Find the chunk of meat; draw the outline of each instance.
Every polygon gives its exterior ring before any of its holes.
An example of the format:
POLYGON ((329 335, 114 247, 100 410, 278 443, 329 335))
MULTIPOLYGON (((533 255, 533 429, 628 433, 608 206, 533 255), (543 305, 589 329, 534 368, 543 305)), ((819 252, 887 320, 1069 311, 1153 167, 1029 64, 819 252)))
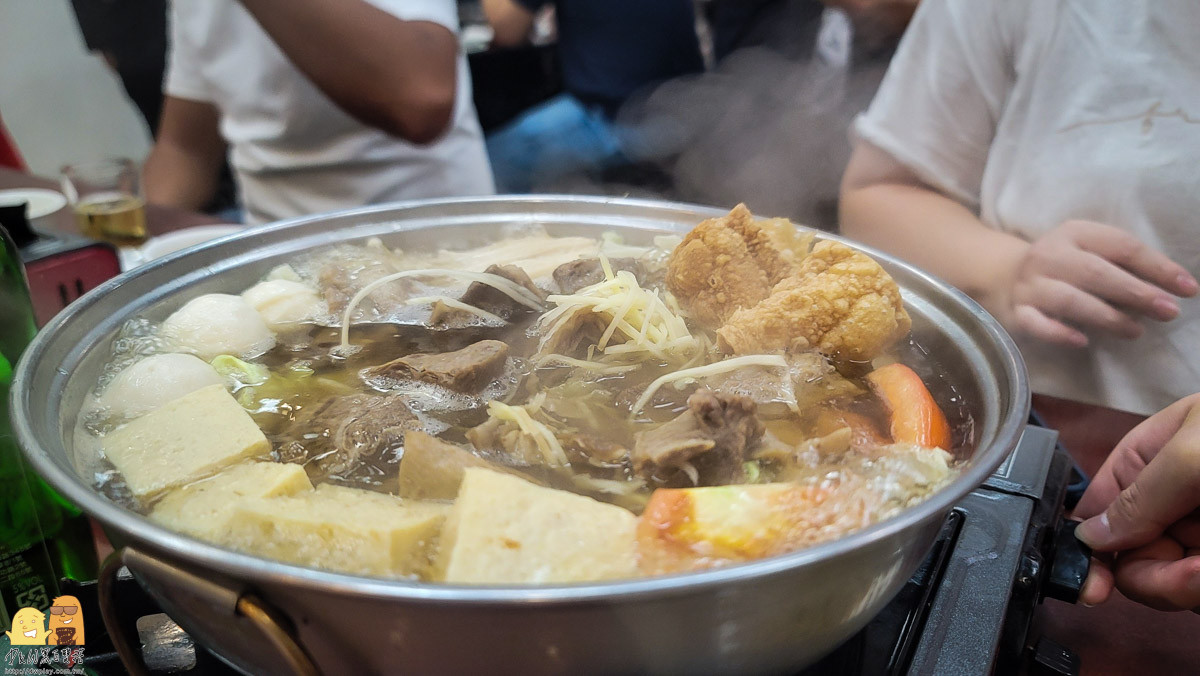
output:
POLYGON ((833 399, 853 397, 863 393, 862 388, 838 372, 834 366, 817 350, 804 350, 787 354, 786 358, 789 364, 798 407, 802 410, 833 399))
POLYGON ((620 465, 629 455, 629 451, 621 445, 592 434, 573 431, 565 431, 558 434, 559 439, 569 456, 579 456, 591 465, 602 467, 608 467, 620 465))
POLYGON ((685 468, 689 464, 696 472, 696 485, 717 485, 735 482, 742 478, 747 452, 763 435, 764 427, 756 415, 756 405, 749 397, 716 393, 708 390, 699 390, 688 399, 688 409, 673 420, 655 429, 637 433, 631 458, 634 471, 656 485, 686 485, 694 483, 685 468))
MULTIPOLYGON (((571 261, 558 266, 553 273, 553 277, 562 294, 573 294, 581 289, 598 283, 604 280, 605 276, 600 259, 596 258, 588 258, 571 261)), ((610 258, 609 264, 613 272, 624 270, 631 272, 641 281, 643 273, 641 266, 635 258, 610 258)))
POLYGON ((344 475, 365 461, 382 457, 385 453, 402 448, 405 431, 419 427, 416 416, 399 397, 357 393, 330 398, 319 404, 302 407, 279 445, 281 455, 286 461, 303 463, 310 476, 315 480, 331 475, 344 475))
POLYGON ((823 407, 816 416, 814 430, 820 439, 845 429, 849 430, 848 446, 865 455, 870 455, 874 450, 891 442, 886 432, 880 429, 872 419, 862 414, 836 407, 823 407))
MULTIPOLYGON (((472 282, 462 297, 463 302, 488 310, 496 314, 510 313, 522 310, 531 310, 492 286, 479 282, 472 282)), ((508 280, 530 291, 534 297, 544 301, 547 294, 535 284, 528 274, 521 267, 509 264, 502 265, 494 264, 485 269, 485 274, 492 274, 508 280)))
POLYGON ((466 449, 414 429, 405 436, 405 448, 399 471, 399 488, 398 493, 401 498, 418 500, 433 499, 452 500, 456 497, 466 469, 471 467, 482 468, 517 475, 510 470, 478 456, 466 449))
POLYGON ((773 464, 775 481, 808 481, 828 470, 827 464, 837 464, 850 452, 861 458, 876 457, 891 441, 881 434, 871 419, 861 414, 840 409, 822 408, 817 413, 812 437, 797 439, 794 434, 787 434, 788 441, 775 437, 769 428, 763 440, 750 454, 753 459, 773 464))
MULTIPOLYGON (((317 286, 330 311, 339 320, 350 300, 365 286, 385 276, 399 271, 401 267, 395 256, 381 246, 340 247, 330 254, 330 262, 321 266, 317 274, 317 286)), ((408 280, 400 279, 381 286, 369 294, 356 308, 357 317, 389 317, 401 306, 410 294, 411 284, 408 280)))
POLYGON ((486 421, 468 430, 465 434, 468 440, 479 451, 496 453, 507 462, 511 462, 523 466, 533 466, 543 462, 543 456, 534 439, 513 423, 490 416, 486 421))
POLYGON ((583 348, 597 343, 604 332, 607 324, 600 315, 589 311, 579 310, 574 312, 564 321, 556 323, 552 329, 543 334, 538 346, 537 355, 557 354, 571 357, 582 356, 583 348))
POLYGON ((321 269, 318 276, 318 284, 322 295, 332 313, 340 313, 344 311, 350 300, 356 292, 354 288, 354 284, 348 271, 336 265, 328 265, 321 269))
POLYGON ((489 451, 506 455, 511 460, 526 465, 533 465, 540 459, 541 454, 536 443, 518 427, 498 418, 488 418, 467 431, 467 440, 476 450, 489 451))
POLYGON ((811 233, 803 233, 785 219, 755 220, 747 208, 739 204, 726 216, 704 221, 695 227, 673 251, 669 260, 666 279, 668 288, 698 324, 711 328, 720 327, 737 309, 750 307, 767 298, 773 286, 790 276, 807 253, 813 237, 811 233))
POLYGON ((498 340, 483 340, 453 352, 410 355, 364 370, 363 377, 369 382, 389 381, 413 379, 440 385, 457 392, 476 393, 503 372, 508 352, 508 345, 498 340))
POLYGON ((864 390, 839 373, 825 356, 814 350, 806 350, 785 355, 789 367, 786 375, 778 367, 748 366, 705 379, 705 384, 714 391, 748 396, 756 402, 760 416, 775 417, 791 415, 792 405, 802 411, 829 400, 857 396, 864 390))
MULTIPOLYGON (((533 310, 490 285, 479 282, 472 282, 460 298, 461 302, 484 310, 507 320, 518 315, 533 310)), ((515 265, 504 265, 492 264, 484 272, 502 277, 532 292, 535 297, 544 301, 546 295, 532 280, 523 269, 515 265)), ((429 321, 436 324, 453 326, 473 322, 477 316, 463 310, 449 307, 440 301, 436 301, 429 321)))
POLYGON ((821 241, 801 264, 796 274, 780 282, 766 299, 752 307, 739 309, 717 333, 721 348, 735 354, 767 353, 790 348, 814 348, 827 355, 851 361, 868 361, 909 331, 912 322, 903 306, 898 286, 881 266, 868 256, 838 242, 821 241))

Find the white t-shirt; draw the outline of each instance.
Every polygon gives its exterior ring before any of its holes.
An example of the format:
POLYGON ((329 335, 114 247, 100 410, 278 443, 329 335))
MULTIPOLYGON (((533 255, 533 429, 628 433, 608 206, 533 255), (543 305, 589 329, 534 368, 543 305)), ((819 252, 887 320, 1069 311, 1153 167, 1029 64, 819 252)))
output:
MULTIPOLYGON (((972 208, 990 226, 1030 240, 1069 219, 1089 219, 1125 229, 1200 277, 1200 3, 1195 0, 923 0, 870 110, 857 120, 855 133, 890 153, 932 186, 972 208)), ((1020 340, 1035 391, 1141 413, 1152 412, 1200 388, 1200 299, 1181 300, 1181 316, 1169 323, 1144 320, 1145 334, 1134 342, 1091 333, 1088 350, 1058 348, 1028 340, 1020 340)))
MULTIPOLYGON (((360 123, 340 109, 300 72, 241 4, 233 0, 173 0, 171 16, 171 52, 165 90, 170 96, 211 103, 220 110, 220 131, 230 146, 230 163, 236 174, 248 221, 263 222, 383 202, 417 198, 492 194, 494 186, 482 135, 472 103, 469 75, 464 56, 458 56, 456 103, 451 126, 442 139, 429 146, 417 146, 360 123)), ((457 9, 453 0, 370 0, 374 5, 401 18, 435 22, 457 33, 457 9)))

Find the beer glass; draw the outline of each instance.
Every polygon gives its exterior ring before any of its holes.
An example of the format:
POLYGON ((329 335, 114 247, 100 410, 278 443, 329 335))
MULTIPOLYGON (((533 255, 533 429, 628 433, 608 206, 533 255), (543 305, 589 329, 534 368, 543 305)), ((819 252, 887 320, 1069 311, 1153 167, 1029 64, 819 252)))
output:
POLYGON ((113 158, 67 165, 62 171, 62 187, 76 215, 76 219, 83 234, 91 238, 106 240, 119 245, 135 245, 144 241, 147 235, 146 231, 144 201, 140 191, 138 171, 134 162, 126 158, 113 158))

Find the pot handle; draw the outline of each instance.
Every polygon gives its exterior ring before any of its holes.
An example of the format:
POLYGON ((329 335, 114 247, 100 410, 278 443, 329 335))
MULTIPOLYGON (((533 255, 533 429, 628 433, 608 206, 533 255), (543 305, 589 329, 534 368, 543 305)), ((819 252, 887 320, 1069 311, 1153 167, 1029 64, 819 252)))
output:
POLYGON ((256 595, 249 592, 236 592, 129 547, 122 547, 109 556, 100 571, 97 588, 102 619, 114 646, 126 670, 133 676, 148 676, 149 672, 141 657, 141 652, 127 637, 116 612, 116 601, 112 594, 119 570, 124 566, 139 569, 153 568, 158 575, 169 577, 174 583, 185 586, 192 594, 215 601, 214 605, 228 607, 232 616, 246 620, 257 630, 266 644, 274 648, 280 660, 279 664, 298 676, 319 676, 320 672, 289 629, 290 623, 276 610, 256 595))

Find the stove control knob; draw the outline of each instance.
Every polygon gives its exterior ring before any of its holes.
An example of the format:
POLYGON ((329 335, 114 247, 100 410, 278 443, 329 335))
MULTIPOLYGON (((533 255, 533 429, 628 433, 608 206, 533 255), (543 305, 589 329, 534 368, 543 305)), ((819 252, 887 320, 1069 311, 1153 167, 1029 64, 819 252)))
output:
POLYGON ((1042 635, 1037 641, 1032 650, 1028 672, 1029 676, 1076 676, 1080 673, 1081 662, 1077 654, 1042 635))
POLYGON ((1058 523, 1054 536, 1055 544, 1050 571, 1043 590, 1043 596, 1071 603, 1076 603, 1089 570, 1091 558, 1091 550, 1074 536, 1074 531, 1079 522, 1065 519, 1058 523))

